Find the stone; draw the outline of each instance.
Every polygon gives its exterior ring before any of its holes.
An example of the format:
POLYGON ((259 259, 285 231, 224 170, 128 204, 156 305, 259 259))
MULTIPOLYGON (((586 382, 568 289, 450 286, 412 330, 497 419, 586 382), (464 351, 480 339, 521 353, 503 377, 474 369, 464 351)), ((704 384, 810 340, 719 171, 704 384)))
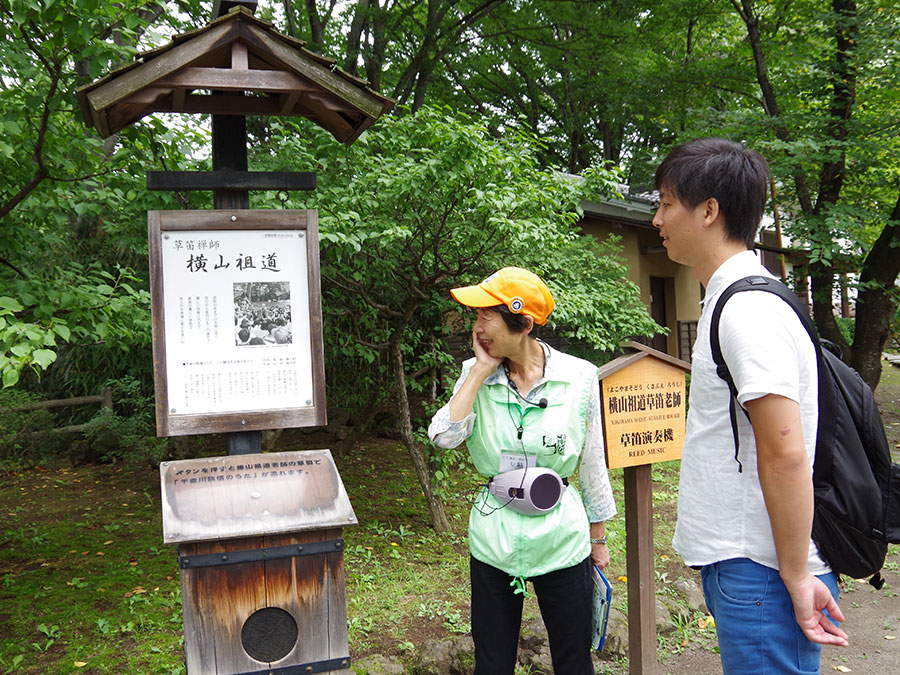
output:
POLYGON ((373 654, 351 664, 351 669, 355 675, 403 675, 405 672, 404 666, 394 657, 385 657, 380 654, 373 654))
POLYGON ((427 640, 423 646, 415 672, 419 675, 471 675, 474 669, 474 644, 470 636, 463 636, 455 639, 433 640, 427 640))
POLYGON ((692 612, 691 608, 687 606, 684 600, 666 595, 660 595, 657 600, 662 602, 670 613, 670 620, 673 626, 673 630, 680 625, 684 625, 690 622, 692 612))
POLYGON ((532 675, 553 675, 552 659, 548 645, 538 651, 524 650, 520 649, 518 659, 521 664, 526 667, 526 671, 532 675))
POLYGON ((655 619, 657 635, 668 635, 675 631, 676 628, 672 620, 672 615, 667 606, 659 596, 655 597, 655 619))
POLYGON ((549 644, 545 625, 541 617, 537 617, 526 623, 522 626, 519 639, 520 649, 536 652, 540 652, 543 648, 549 644))
POLYGON ((695 580, 684 578, 675 581, 672 585, 677 592, 685 598, 687 603, 691 610, 695 611, 699 611, 705 614, 708 613, 704 594, 700 585, 695 580))
POLYGON ((608 658, 612 658, 627 657, 629 648, 628 631, 628 625, 627 616, 616 608, 612 607, 609 614, 605 644, 602 653, 608 658))

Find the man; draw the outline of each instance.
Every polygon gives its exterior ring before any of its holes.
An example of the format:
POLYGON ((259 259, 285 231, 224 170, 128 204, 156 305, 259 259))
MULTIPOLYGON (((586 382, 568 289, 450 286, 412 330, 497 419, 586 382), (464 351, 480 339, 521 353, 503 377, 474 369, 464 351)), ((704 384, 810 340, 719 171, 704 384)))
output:
POLYGON ((821 644, 847 645, 847 636, 835 622, 844 618, 836 600, 838 592, 835 578, 811 541, 813 506, 812 466, 815 450, 817 415, 817 375, 815 349, 797 316, 783 300, 766 292, 741 292, 728 300, 720 319, 720 343, 746 414, 738 413, 739 451, 736 457, 729 413, 730 391, 717 375, 711 354, 709 330, 711 315, 719 294, 734 281, 749 275, 771 276, 757 260, 753 247, 765 205, 769 173, 764 157, 742 145, 721 139, 701 138, 675 148, 655 173, 660 205, 653 219, 670 259, 689 266, 706 290, 694 348, 689 412, 683 455, 674 546, 687 564, 701 569, 706 602, 716 622, 724 674, 819 673, 821 644))

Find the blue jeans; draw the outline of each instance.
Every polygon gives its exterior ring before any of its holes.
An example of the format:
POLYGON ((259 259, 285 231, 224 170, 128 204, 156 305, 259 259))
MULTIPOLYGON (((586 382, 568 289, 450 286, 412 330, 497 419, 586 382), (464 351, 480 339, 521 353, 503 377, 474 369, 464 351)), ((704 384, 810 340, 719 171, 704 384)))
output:
MULTIPOLYGON (((796 622, 792 603, 788 592, 777 571, 744 558, 738 558, 707 565, 702 568, 702 582, 707 605, 715 620, 724 675, 766 675, 819 674, 821 645, 809 641, 796 622)), ((835 575, 830 573, 819 577, 827 586, 837 601, 838 591, 835 575)))

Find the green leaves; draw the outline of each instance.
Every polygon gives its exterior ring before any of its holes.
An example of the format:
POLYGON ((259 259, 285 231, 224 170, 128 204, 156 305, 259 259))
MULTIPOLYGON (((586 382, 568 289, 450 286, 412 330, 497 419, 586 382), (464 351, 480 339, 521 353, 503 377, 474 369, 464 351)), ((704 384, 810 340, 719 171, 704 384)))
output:
POLYGON ((132 278, 129 270, 119 268, 116 275, 110 274, 97 263, 86 265, 72 263, 66 268, 46 277, 15 282, 11 285, 16 297, 0 296, 0 370, 5 388, 17 384, 22 370, 28 368, 39 374, 57 360, 59 345, 107 341, 111 347, 149 342, 149 294, 144 290, 137 290, 123 281, 132 278))
POLYGON ((23 306, 19 301, 14 298, 4 296, 0 296, 0 316, 12 314, 23 310, 23 306))
POLYGON ((614 189, 620 177, 616 171, 594 167, 585 182, 563 172, 539 168, 540 140, 521 128, 499 137, 478 121, 439 107, 425 107, 416 113, 383 119, 348 149, 323 140, 325 135, 314 126, 273 119, 269 125, 272 142, 301 166, 320 166, 317 190, 291 206, 319 209, 326 361, 333 385, 328 396, 338 405, 356 409, 395 385, 397 375, 385 354, 389 341, 398 339, 403 348, 406 383, 411 391, 425 391, 436 368, 448 360, 444 336, 465 331, 466 312, 449 297, 450 287, 479 281, 496 268, 513 264, 531 268, 548 279, 559 306, 553 317, 557 331, 604 350, 616 346, 623 337, 654 332, 636 287, 624 281, 628 274, 614 244, 602 246, 592 238, 580 236, 576 228, 581 199, 614 189))
POLYGON ((57 356, 55 351, 44 349, 36 349, 31 354, 31 359, 36 366, 41 369, 46 369, 50 364, 56 360, 57 356))

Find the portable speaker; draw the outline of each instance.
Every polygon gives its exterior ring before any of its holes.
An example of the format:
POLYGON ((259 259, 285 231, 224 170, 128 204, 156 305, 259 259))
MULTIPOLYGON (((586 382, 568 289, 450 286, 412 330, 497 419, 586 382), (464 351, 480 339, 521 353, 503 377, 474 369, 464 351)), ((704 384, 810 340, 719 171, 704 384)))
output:
POLYGON ((527 515, 538 515, 553 509, 559 502, 565 487, 560 477, 555 471, 545 468, 527 467, 506 472, 493 477, 488 485, 490 493, 505 506, 519 513, 527 515))

